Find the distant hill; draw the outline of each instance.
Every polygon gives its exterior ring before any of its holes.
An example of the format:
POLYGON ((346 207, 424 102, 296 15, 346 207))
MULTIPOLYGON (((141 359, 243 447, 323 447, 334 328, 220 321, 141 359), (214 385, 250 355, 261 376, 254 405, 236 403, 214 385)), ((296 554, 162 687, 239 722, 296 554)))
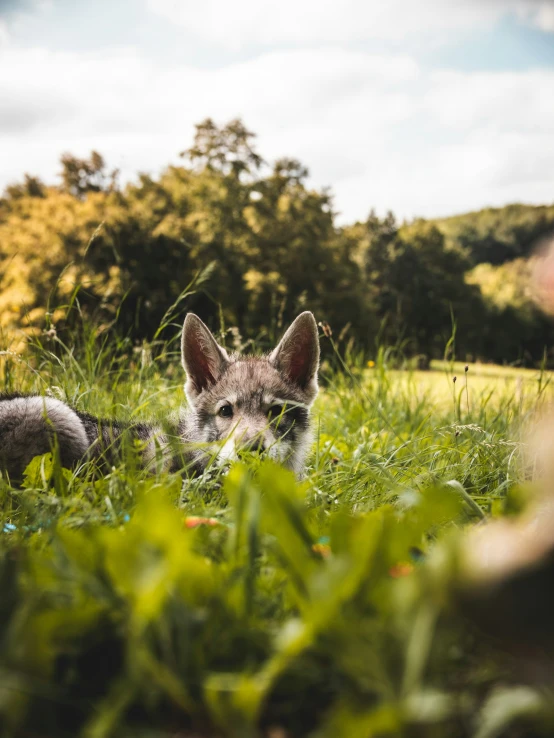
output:
POLYGON ((554 234, 554 204, 550 205, 535 206, 519 204, 514 204, 499 208, 487 208, 479 211, 432 221, 444 233, 448 246, 461 249, 474 265, 485 263, 499 265, 518 258, 529 256, 542 239, 554 234))

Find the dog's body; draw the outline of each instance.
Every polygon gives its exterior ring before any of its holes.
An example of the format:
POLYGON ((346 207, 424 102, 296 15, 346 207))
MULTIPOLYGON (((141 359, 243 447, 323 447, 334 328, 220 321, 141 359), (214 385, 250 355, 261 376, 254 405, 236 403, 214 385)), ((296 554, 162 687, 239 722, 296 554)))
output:
POLYGON ((62 466, 72 468, 85 461, 92 460, 113 463, 120 453, 123 439, 131 441, 136 440, 142 448, 141 454, 145 464, 152 459, 156 448, 168 448, 168 434, 162 433, 159 427, 146 423, 124 424, 114 420, 104 420, 76 410, 59 400, 52 397, 14 394, 10 395, 0 394, 0 471, 6 472, 12 481, 19 481, 25 468, 34 457, 57 449, 62 466))
POLYGON ((303 313, 297 318, 275 350, 267 357, 244 357, 228 354, 216 341, 206 326, 193 314, 188 314, 183 328, 182 359, 187 375, 186 392, 190 404, 177 422, 163 427, 144 423, 123 424, 113 420, 103 420, 74 409, 59 400, 46 396, 0 395, 0 468, 11 480, 19 480, 25 468, 34 457, 56 449, 63 467, 74 467, 86 460, 106 460, 112 463, 125 441, 138 442, 143 464, 150 467, 157 459, 167 469, 200 472, 214 459, 232 460, 241 449, 263 452, 301 474, 310 439, 309 424, 309 409, 317 394, 317 373, 319 362, 319 347, 316 323, 311 313, 303 313))

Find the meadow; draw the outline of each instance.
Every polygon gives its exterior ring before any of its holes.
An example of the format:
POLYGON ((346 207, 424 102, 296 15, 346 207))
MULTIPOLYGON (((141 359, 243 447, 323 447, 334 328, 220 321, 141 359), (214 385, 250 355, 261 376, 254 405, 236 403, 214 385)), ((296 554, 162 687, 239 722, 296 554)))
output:
MULTIPOLYGON (((460 581, 460 540, 467 527, 519 512, 530 493, 522 468, 523 430, 553 393, 548 372, 434 361, 429 371, 411 370, 393 350, 377 349, 372 359, 332 350, 329 337, 321 336, 327 355, 321 369, 321 390, 314 412, 314 445, 304 480, 262 459, 248 456, 224 472, 214 465, 196 479, 168 473, 147 474, 138 468, 135 449, 128 448, 120 464, 101 474, 90 463, 73 472, 60 467, 55 453, 33 460, 19 489, 0 481, 0 736, 53 738, 163 737, 312 738, 550 736, 554 730, 551 692, 527 684, 512 654, 476 627, 457 606, 460 581)), ((176 341, 137 344, 86 325, 68 339, 51 330, 35 337, 22 354, 5 351, 0 355, 0 390, 48 392, 86 411, 127 420, 165 417, 184 403, 183 378, 176 341)))

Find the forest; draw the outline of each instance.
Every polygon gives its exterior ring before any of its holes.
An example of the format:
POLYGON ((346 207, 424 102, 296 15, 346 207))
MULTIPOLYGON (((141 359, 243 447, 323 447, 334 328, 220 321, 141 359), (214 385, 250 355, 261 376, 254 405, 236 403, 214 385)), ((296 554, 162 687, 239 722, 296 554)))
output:
POLYGON ((528 366, 553 362, 554 327, 534 301, 528 279, 535 252, 554 230, 554 205, 536 206, 518 204, 442 219, 401 222, 391 213, 379 218, 368 201, 368 219, 339 227, 331 191, 310 189, 306 166, 293 158, 267 163, 256 149, 255 135, 238 119, 221 126, 208 119, 198 124, 192 145, 181 153, 182 165, 169 165, 158 178, 144 174, 122 187, 98 151, 83 160, 68 153, 61 157, 59 182, 48 185, 29 173, 22 182, 7 187, 0 201, 0 327, 6 343, 20 345, 22 337, 71 329, 76 311, 91 318, 101 332, 114 324, 137 344, 160 333, 174 319, 177 323, 191 309, 238 346, 249 339, 266 346, 299 311, 308 306, 332 332, 337 343, 374 355, 379 345, 395 346, 402 357, 417 357, 420 367, 442 357, 528 366))

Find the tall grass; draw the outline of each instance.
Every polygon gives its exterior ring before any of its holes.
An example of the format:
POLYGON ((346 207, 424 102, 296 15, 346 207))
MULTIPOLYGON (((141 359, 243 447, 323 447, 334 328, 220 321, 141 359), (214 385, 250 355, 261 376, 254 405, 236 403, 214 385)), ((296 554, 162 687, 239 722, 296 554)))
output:
MULTIPOLYGON (((452 585, 457 575, 457 540, 464 527, 513 512, 521 500, 520 427, 551 395, 545 374, 484 376, 480 368, 443 364, 435 371, 398 370, 394 355, 381 348, 369 366, 360 357, 331 355, 322 368, 322 390, 314 411, 315 444, 305 479, 298 483, 287 471, 253 458, 224 472, 214 467, 197 479, 139 470, 131 448, 121 463, 101 473, 90 464, 76 471, 62 470, 51 455, 34 460, 17 490, 0 479, 0 527, 3 531, 0 564, 0 736, 68 736, 197 736, 353 738, 373 736, 448 736, 553 735, 552 696, 523 684, 510 659, 456 613, 452 585)), ((87 412, 124 419, 165 418, 185 401, 177 341, 136 346, 110 329, 101 332, 84 321, 73 335, 61 336, 49 328, 22 355, 0 354, 1 389, 52 394, 87 412)))

